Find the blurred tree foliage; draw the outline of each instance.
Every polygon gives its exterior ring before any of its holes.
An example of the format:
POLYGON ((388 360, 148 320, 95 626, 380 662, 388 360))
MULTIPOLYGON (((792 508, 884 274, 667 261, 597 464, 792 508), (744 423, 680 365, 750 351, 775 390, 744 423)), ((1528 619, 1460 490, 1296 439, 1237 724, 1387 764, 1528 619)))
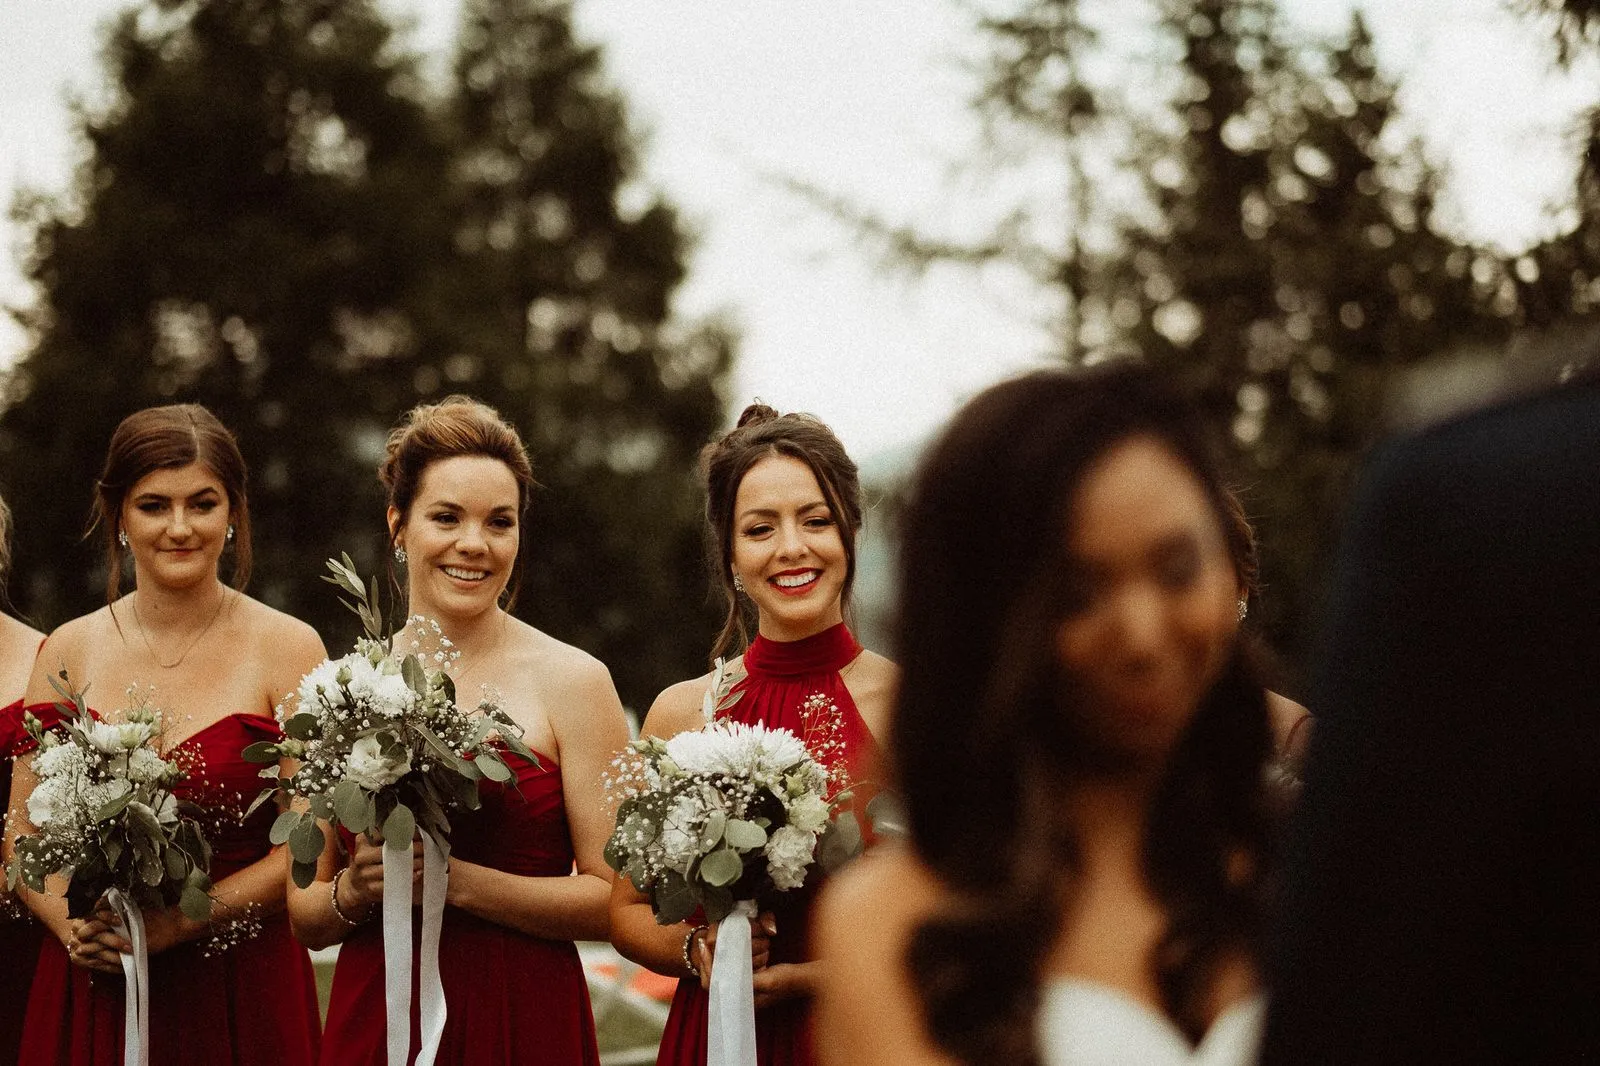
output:
POLYGON ((641 709, 662 683, 699 668, 712 629, 699 554, 693 456, 719 423, 732 339, 722 328, 679 329, 669 321, 670 295, 683 276, 686 238, 674 211, 642 188, 622 100, 605 84, 597 51, 573 39, 567 0, 468 0, 452 82, 430 86, 370 0, 151 0, 120 18, 108 34, 106 98, 78 116, 88 151, 71 199, 20 202, 15 210, 34 235, 27 266, 43 297, 29 320, 37 342, 4 382, 0 467, 17 519, 13 602, 45 627, 92 608, 104 597, 98 540, 80 538, 109 433, 121 417, 143 406, 189 399, 208 405, 237 433, 251 467, 258 595, 316 625, 335 648, 355 630, 319 577, 323 557, 348 549, 369 572, 385 565, 382 493, 374 475, 388 428, 410 405, 462 390, 494 405, 523 431, 545 490, 534 497, 520 614, 608 662, 626 702, 641 709))
MULTIPOLYGON (((1006 0, 977 6, 984 83, 977 101, 989 138, 1029 165, 1050 160, 1055 190, 1008 217, 988 240, 958 252, 967 259, 1008 259, 1059 296, 1058 351, 1070 363, 1137 354, 1171 368, 1196 388, 1218 425, 1228 428, 1248 507, 1263 542, 1263 594, 1256 613, 1273 645, 1295 665, 1309 642, 1349 477, 1379 427, 1385 390, 1396 374, 1434 354, 1477 345, 1501 345, 1520 327, 1551 324, 1588 309, 1591 273, 1574 273, 1570 240, 1512 258, 1462 242, 1433 224, 1440 179, 1418 146, 1394 135, 1396 85, 1376 67, 1370 35, 1358 16, 1340 40, 1307 42, 1287 31, 1272 0, 1160 0, 1147 9, 1077 0, 1006 0)), ((902 241, 932 258, 949 249, 902 241)))

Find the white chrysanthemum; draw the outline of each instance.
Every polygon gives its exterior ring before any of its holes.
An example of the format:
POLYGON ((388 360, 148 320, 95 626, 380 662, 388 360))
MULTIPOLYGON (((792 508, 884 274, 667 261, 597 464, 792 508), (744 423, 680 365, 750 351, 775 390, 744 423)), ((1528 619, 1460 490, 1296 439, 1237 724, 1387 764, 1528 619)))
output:
POLYGON ((35 756, 33 762, 33 770, 41 778, 60 776, 80 776, 87 772, 87 759, 85 751, 75 744, 68 743, 55 745, 40 750, 35 756))
POLYGON ((788 806, 788 824, 795 829, 813 834, 821 831, 828 824, 831 812, 828 804, 821 795, 814 792, 808 792, 791 801, 788 806))
POLYGON ((154 726, 145 722, 127 722, 123 723, 91 722, 84 729, 85 737, 94 748, 108 755, 116 755, 139 748, 154 735, 154 726))
POLYGON ((816 841, 815 835, 790 825, 781 827, 772 834, 764 850, 768 863, 768 873, 778 890, 791 890, 802 886, 811 863, 816 841))
POLYGON ((785 730, 769 730, 759 725, 720 721, 696 731, 681 733, 666 742, 667 755, 686 772, 693 774, 723 774, 741 778, 754 776, 758 773, 784 769, 807 758, 806 749, 796 736, 785 730))
POLYGON ((149 784, 159 781, 170 769, 170 764, 148 748, 140 748, 129 753, 127 769, 128 778, 136 784, 149 784))
POLYGON ((398 781, 411 769, 409 755, 403 751, 398 759, 385 758, 377 737, 365 737, 353 745, 346 767, 347 775, 369 791, 376 792, 398 781))

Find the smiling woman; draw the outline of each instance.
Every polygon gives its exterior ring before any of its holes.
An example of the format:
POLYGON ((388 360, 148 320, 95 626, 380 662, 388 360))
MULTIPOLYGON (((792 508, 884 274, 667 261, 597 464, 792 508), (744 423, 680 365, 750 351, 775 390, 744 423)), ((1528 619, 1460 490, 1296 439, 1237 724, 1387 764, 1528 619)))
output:
MULTIPOLYGON (((574 941, 605 939, 611 875, 601 853, 610 831, 600 787, 607 765, 628 739, 620 701, 603 664, 508 614, 520 573, 523 521, 535 481, 518 433, 485 404, 459 396, 412 410, 391 433, 380 475, 388 494, 387 525, 393 559, 402 569, 410 613, 432 619, 460 655, 449 668, 463 702, 487 693, 521 725, 538 763, 505 755, 516 777, 510 786, 481 783, 482 808, 452 814, 448 884, 439 948, 439 971, 448 1010, 436 1061, 475 1066, 534 1060, 558 1066, 597 1066, 598 1051, 585 980, 574 941)), ((322 1050, 323 1063, 382 1064, 386 1049, 383 936, 376 918, 383 891, 382 846, 365 835, 336 842, 330 833, 314 882, 304 890, 290 886, 290 910, 297 935, 315 947, 340 942, 322 1050)), ((415 1028, 420 1014, 414 992, 411 1015, 415 1028)))
MULTIPOLYGON (((272 809, 243 814, 259 787, 256 767, 239 757, 246 744, 278 736, 273 710, 324 653, 315 631, 242 593, 252 558, 245 465, 231 433, 203 406, 178 405, 139 410, 117 426, 98 485, 93 521, 103 530, 109 574, 106 607, 65 624, 46 638, 28 685, 27 699, 45 718, 56 695, 50 684, 64 670, 73 686, 111 700, 138 686, 162 715, 161 747, 190 774, 174 791, 203 810, 199 820, 212 846, 213 905, 209 922, 194 921, 175 907, 143 913, 150 961, 148 1060, 155 1065, 199 1062, 307 1065, 316 1060, 317 1018, 311 964, 283 918, 285 861, 268 840, 272 809), (135 589, 121 595, 125 561, 131 558, 135 589), (232 587, 222 583, 218 569, 231 557, 232 587)), ((20 893, 50 934, 39 957, 20 1053, 21 1063, 111 1066, 124 1060, 122 956, 131 947, 104 909, 70 919, 57 882, 44 893, 20 893)), ((30 832, 25 803, 37 780, 28 757, 17 761, 10 805, 16 831, 30 832)), ((97 710, 114 719, 119 708, 102 704, 97 710)))
MULTIPOLYGON (((891 662, 859 646, 844 621, 853 579, 862 508, 856 467, 828 427, 807 415, 785 414, 756 403, 744 412, 735 428, 705 449, 707 540, 713 575, 727 602, 727 616, 711 657, 745 646, 725 677, 742 675, 718 713, 732 721, 790 730, 812 744, 819 736, 835 739, 813 753, 831 770, 846 770, 859 804, 875 790, 873 763, 896 674, 891 662), (753 615, 757 636, 746 636, 753 615)), ((810 1001, 820 966, 809 950, 808 922, 819 879, 811 876, 801 889, 780 893, 758 920, 751 940, 757 1053, 761 1066, 804 1066, 811 1062, 810 1001)), ((709 984, 718 931, 695 920, 660 926, 646 897, 625 877, 618 877, 612 894, 612 938, 621 953, 663 974, 681 978, 662 1040, 659 1063, 665 1066, 699 1066, 707 1061, 709 984)), ((701 727, 710 675, 673 685, 657 697, 642 732, 664 738, 701 727)))

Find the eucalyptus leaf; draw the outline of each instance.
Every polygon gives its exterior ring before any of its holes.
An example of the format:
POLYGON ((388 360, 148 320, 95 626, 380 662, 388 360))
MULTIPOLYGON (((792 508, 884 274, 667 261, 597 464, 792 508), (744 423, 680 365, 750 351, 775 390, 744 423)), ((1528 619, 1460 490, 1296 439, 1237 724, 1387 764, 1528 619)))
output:
POLYGON ((418 657, 412 653, 404 657, 401 666, 402 677, 410 688, 419 695, 426 693, 427 689, 426 673, 418 657))
POLYGON ((306 862, 294 861, 291 866, 291 877, 298 888, 303 889, 309 888, 315 879, 316 867, 316 862, 306 862))
POLYGON ((766 846, 769 834, 760 826, 753 822, 739 819, 733 819, 728 822, 724 838, 729 846, 745 851, 750 851, 766 846))
POLYGON ((263 789, 251 802, 247 808, 244 816, 246 820, 268 800, 276 796, 279 791, 279 786, 275 784, 273 786, 263 789))
POLYGON ((725 846, 713 852, 700 861, 698 873, 700 880, 713 887, 723 887, 731 884, 739 879, 743 872, 743 863, 737 851, 725 846))
POLYGON ((821 837, 817 850, 818 861, 825 872, 834 872, 861 854, 863 847, 861 828, 853 811, 845 810, 830 824, 821 837))
POLYGON ((409 850, 415 834, 415 817, 410 808, 403 803, 397 803, 384 822, 382 831, 385 846, 394 850, 409 850))
POLYGON ((372 827, 370 821, 365 817, 368 809, 369 799, 362 787, 349 777, 338 782, 333 791, 331 801, 333 812, 337 817, 339 824, 353 833, 358 833, 372 827))
POLYGON ((188 863, 181 850, 176 847, 169 846, 165 851, 164 858, 167 877, 171 880, 181 880, 187 872, 188 863))
POLYGON ((313 739, 319 734, 319 725, 317 716, 310 712, 302 711, 290 717, 283 725, 284 734, 298 740, 308 741, 313 739))
POLYGON ((186 883, 181 893, 179 904, 181 912, 192 921, 205 922, 211 917, 212 900, 205 890, 186 883))
POLYGON ((280 813, 274 821, 269 831, 269 842, 275 846, 284 844, 288 842, 291 831, 297 827, 302 819, 303 813, 291 810, 287 810, 280 813))
POLYGON ((241 756, 247 761, 258 763, 267 763, 276 762, 279 757, 278 744, 267 741, 259 741, 249 745, 242 751, 241 756))
POLYGON ((296 862, 315 864, 323 851, 325 841, 324 834, 315 817, 306 813, 290 833, 288 842, 291 853, 296 862))
POLYGON ((700 850, 708 852, 723 840, 726 831, 730 823, 725 811, 713 810, 707 816, 705 824, 702 828, 699 838, 700 850))
POLYGON ((485 753, 473 762, 487 779, 502 783, 511 780, 513 773, 495 753, 485 753))
POLYGON ((701 900, 701 906, 706 923, 720 922, 731 913, 735 901, 731 889, 723 887, 708 887, 703 894, 701 900))
POLYGON ((136 796, 130 791, 117 798, 107 802, 100 807, 95 816, 96 821, 105 821, 113 818, 127 808, 136 796))
POLYGON ((686 920, 694 913, 698 906, 695 893, 685 880, 674 871, 669 870, 663 876, 652 896, 653 908, 658 925, 669 925, 686 920))

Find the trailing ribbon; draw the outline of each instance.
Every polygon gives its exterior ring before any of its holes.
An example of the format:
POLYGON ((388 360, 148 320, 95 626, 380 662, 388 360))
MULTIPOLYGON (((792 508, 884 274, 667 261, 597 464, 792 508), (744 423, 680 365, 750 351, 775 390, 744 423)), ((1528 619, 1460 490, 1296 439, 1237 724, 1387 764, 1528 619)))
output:
MULTIPOLYGON (((412 932, 412 851, 385 847, 382 912, 385 970, 387 1066, 407 1066, 410 1049, 410 1014, 413 953, 412 932)), ((448 878, 449 844, 422 831, 423 854, 421 939, 418 954, 418 992, 420 1044, 414 1066, 433 1066, 448 1015, 439 971, 439 944, 448 878)))
POLYGON ((757 1066, 751 946, 751 922, 757 913, 755 901, 740 901, 718 925, 716 948, 710 980, 708 1011, 708 1041, 707 1066, 757 1066))
POLYGON ((138 907, 117 889, 113 888, 106 893, 106 902, 117 917, 117 930, 132 944, 132 952, 121 954, 120 959, 125 979, 124 1029, 124 1066, 149 1066, 149 1000, 148 951, 142 914, 138 907))

